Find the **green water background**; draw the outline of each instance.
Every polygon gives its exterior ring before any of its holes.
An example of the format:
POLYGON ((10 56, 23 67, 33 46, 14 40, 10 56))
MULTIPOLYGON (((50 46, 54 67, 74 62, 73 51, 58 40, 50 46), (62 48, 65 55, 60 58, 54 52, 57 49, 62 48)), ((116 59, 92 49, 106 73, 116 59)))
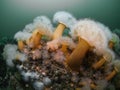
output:
POLYGON ((0 36, 12 36, 18 31, 23 29, 25 25, 31 23, 34 17, 41 15, 44 15, 48 16, 52 21, 52 18, 55 12, 57 11, 64 10, 69 12, 73 14, 77 19, 86 18, 90 18, 101 22, 106 25, 112 30, 116 29, 116 28, 120 29, 120 0, 0 0, 0 36))

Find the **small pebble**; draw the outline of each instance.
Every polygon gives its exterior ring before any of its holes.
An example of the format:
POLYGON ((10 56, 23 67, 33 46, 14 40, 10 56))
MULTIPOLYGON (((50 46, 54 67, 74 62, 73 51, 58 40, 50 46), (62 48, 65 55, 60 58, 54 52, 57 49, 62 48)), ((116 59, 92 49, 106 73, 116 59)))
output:
POLYGON ((45 87, 43 83, 39 81, 35 81, 37 82, 34 82, 33 86, 35 90, 44 90, 45 87))
POLYGON ((44 77, 43 79, 43 83, 47 86, 51 85, 51 81, 48 77, 44 77))

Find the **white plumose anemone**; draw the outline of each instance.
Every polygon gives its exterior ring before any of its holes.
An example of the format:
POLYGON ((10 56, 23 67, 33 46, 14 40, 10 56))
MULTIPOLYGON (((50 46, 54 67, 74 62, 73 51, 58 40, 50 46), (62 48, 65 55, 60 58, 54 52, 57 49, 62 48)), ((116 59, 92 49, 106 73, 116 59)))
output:
POLYGON ((31 36, 33 34, 26 32, 19 31, 14 35, 14 39, 19 40, 17 41, 21 40, 24 41, 28 40, 31 36))
POLYGON ((15 66, 14 65, 13 61, 16 57, 17 46, 16 45, 8 44, 6 45, 5 46, 3 50, 3 56, 6 61, 6 64, 11 67, 15 66))
POLYGON ((105 33, 106 36, 109 42, 112 38, 112 33, 110 29, 101 23, 100 22, 96 22, 102 29, 105 33))
POLYGON ((23 61, 27 60, 27 56, 25 54, 21 53, 18 51, 16 50, 18 49, 17 45, 8 44, 6 45, 5 46, 3 50, 3 56, 6 61, 6 64, 11 67, 15 66, 14 65, 13 60, 17 59, 21 61, 21 62, 25 62, 23 61))
POLYGON ((65 44, 71 49, 75 48, 76 46, 76 45, 71 38, 67 37, 60 37, 60 38, 53 40, 47 43, 48 50, 49 48, 53 50, 59 49, 58 48, 59 46, 63 44, 65 44))
POLYGON ((29 32, 29 33, 33 32, 34 28, 35 28, 33 24, 34 23, 29 23, 31 24, 27 24, 23 30, 23 32, 29 32))
POLYGON ((71 35, 74 37, 79 36, 88 42, 90 45, 95 47, 94 51, 98 54, 103 54, 104 49, 108 47, 108 39, 106 35, 104 34, 106 34, 103 30, 103 28, 94 21, 89 19, 84 19, 82 20, 81 20, 76 24, 71 32, 71 35))
POLYGON ((65 44, 71 49, 75 48, 76 46, 76 45, 71 38, 67 37, 60 37, 59 39, 59 43, 60 45, 65 44))
POLYGON ((40 16, 36 17, 33 21, 33 25, 35 25, 35 28, 40 27, 45 29, 52 30, 53 28, 52 24, 49 18, 45 16, 40 16))
POLYGON ((54 29, 52 24, 49 18, 45 16, 40 16, 36 17, 33 21, 33 23, 26 25, 24 30, 23 31, 23 32, 27 32, 32 33, 34 30, 39 29, 41 32, 43 34, 51 37, 52 33, 53 28, 54 29))
POLYGON ((119 73, 120 71, 120 60, 115 60, 114 59, 113 64, 117 69, 119 73))
POLYGON ((115 59, 115 53, 111 50, 112 49, 106 48, 103 53, 104 57, 106 58, 108 62, 115 59))
POLYGON ((114 33, 112 33, 112 37, 111 41, 115 44, 114 46, 116 51, 117 48, 118 50, 120 46, 120 39, 118 35, 114 33))
POLYGON ((27 60, 27 55, 24 54, 18 51, 16 53, 16 59, 21 60, 19 61, 23 62, 27 60))
POLYGON ((56 12, 54 15, 53 20, 54 23, 61 23, 65 25, 67 27, 71 29, 74 25, 74 23, 75 25, 77 21, 76 18, 69 13, 64 11, 58 11, 60 12, 56 12))

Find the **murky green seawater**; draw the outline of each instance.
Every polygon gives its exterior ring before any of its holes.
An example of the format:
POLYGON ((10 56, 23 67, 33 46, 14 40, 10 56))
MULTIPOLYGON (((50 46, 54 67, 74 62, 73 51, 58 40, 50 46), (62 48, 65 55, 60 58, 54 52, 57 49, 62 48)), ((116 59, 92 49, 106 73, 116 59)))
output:
POLYGON ((61 10, 65 10, 68 11, 74 15, 77 19, 84 18, 91 18, 101 22, 108 26, 113 30, 113 29, 118 28, 120 29, 120 0, 73 0, 75 1, 71 0, 51 0, 47 1, 49 0, 0 0, 0 35, 5 36, 13 36, 15 33, 16 32, 23 29, 25 25, 32 22, 33 18, 40 15, 45 15, 51 18, 52 19, 53 14, 57 11, 61 10))

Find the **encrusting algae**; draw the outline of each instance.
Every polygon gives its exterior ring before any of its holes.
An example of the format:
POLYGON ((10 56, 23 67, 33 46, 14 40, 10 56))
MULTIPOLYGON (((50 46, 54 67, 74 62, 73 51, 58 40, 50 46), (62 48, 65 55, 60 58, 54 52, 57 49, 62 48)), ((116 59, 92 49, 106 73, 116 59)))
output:
POLYGON ((13 68, 17 68, 22 77, 22 78, 28 85, 32 85, 32 87, 36 90, 104 90, 107 86, 111 80, 120 70, 120 60, 116 60, 116 56, 112 48, 113 48, 115 44, 113 45, 112 46, 112 42, 118 44, 119 38, 115 38, 113 33, 107 27, 100 23, 93 20, 87 19, 82 19, 78 21, 69 13, 64 11, 61 11, 54 14, 53 21, 58 25, 55 31, 50 20, 45 16, 40 16, 34 19, 33 23, 26 25, 23 31, 20 31, 15 34, 14 38, 18 41, 18 45, 9 44, 5 45, 3 55, 7 65, 13 68), (69 36, 63 36, 63 32, 66 28, 70 29, 69 30, 69 36))

